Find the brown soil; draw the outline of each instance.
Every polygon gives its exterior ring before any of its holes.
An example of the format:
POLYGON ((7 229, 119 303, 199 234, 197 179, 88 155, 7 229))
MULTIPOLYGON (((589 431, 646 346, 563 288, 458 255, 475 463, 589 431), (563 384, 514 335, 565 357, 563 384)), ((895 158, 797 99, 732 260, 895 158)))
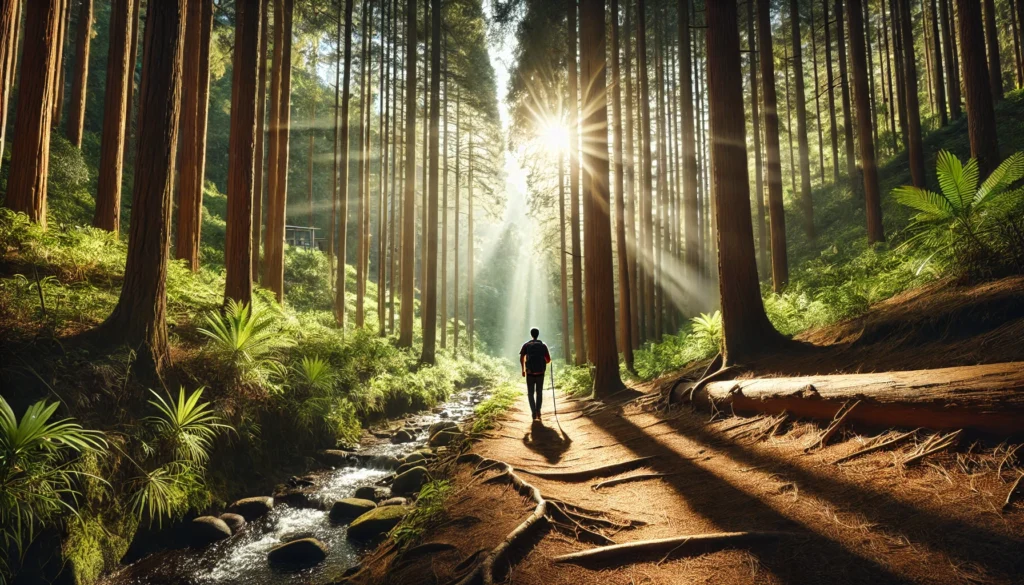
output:
MULTIPOLYGON (((559 401, 560 415, 555 421, 548 396, 543 424, 531 423, 524 396, 502 424, 473 446, 473 453, 507 463, 548 500, 556 499, 589 509, 614 522, 639 521, 642 525, 622 530, 600 530, 617 543, 720 532, 775 531, 787 533, 770 541, 686 554, 625 555, 600 565, 559 564, 552 558, 597 547, 548 524, 515 543, 514 553, 496 569, 498 581, 535 585, 676 583, 805 585, 827 583, 1024 584, 1024 493, 1003 509, 1014 482, 1024 473, 1016 444, 972 443, 970 438, 905 466, 902 461, 938 442, 925 430, 838 466, 835 461, 878 441, 903 435, 894 431, 866 437, 842 428, 823 449, 811 449, 822 435, 822 426, 770 416, 708 420, 708 415, 685 407, 655 412, 630 399, 649 393, 664 394, 678 375, 637 387, 597 410, 586 401, 559 401), (650 456, 639 469, 583 481, 553 473, 578 472, 650 456), (600 481, 656 473, 664 476, 593 489, 600 481)), ((939 284, 880 304, 869 315, 800 336, 813 347, 785 361, 775 358, 755 365, 756 374, 805 374, 913 369, 1020 360, 1024 351, 1024 279, 1010 279, 971 289, 946 290, 939 284)), ((368 558, 355 583, 450 583, 458 580, 488 552, 531 514, 536 504, 504 483, 487 483, 499 470, 474 474, 474 465, 458 465, 452 477, 456 485, 443 522, 424 535, 422 542, 452 544, 456 549, 404 555, 384 547, 368 558)))

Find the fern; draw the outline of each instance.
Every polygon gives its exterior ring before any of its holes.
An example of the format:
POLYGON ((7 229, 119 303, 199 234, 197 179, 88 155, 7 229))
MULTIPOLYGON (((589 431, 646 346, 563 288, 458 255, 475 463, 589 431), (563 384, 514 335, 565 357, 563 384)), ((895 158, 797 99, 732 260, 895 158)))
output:
POLYGON ((214 312, 205 315, 206 327, 198 328, 199 332, 211 340, 211 351, 226 361, 235 368, 242 382, 250 382, 269 385, 273 374, 278 371, 275 352, 294 343, 291 339, 281 336, 275 311, 268 305, 251 305, 229 300, 222 313, 214 312))

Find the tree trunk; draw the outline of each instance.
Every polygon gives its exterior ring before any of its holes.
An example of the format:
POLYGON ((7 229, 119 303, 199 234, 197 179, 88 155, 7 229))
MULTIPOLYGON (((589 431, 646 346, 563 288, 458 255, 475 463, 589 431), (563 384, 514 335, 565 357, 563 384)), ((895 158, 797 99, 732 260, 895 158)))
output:
POLYGON ((109 231, 118 232, 120 225, 120 207, 126 126, 126 118, 128 110, 128 91, 134 63, 130 62, 132 29, 139 24, 132 16, 134 0, 112 0, 110 23, 110 31, 99 170, 97 181, 98 185, 93 226, 109 231))
MULTIPOLYGON (((819 170, 819 175, 822 185, 825 181, 824 140, 820 106, 820 81, 817 54, 817 37, 814 24, 815 23, 813 3, 810 8, 810 30, 812 53, 812 65, 814 73, 814 87, 813 92, 815 104, 816 116, 816 123, 818 138, 819 170)), ((827 30, 827 22, 825 27, 827 30)))
POLYGON ((1017 88, 1024 86, 1024 56, 1021 52, 1021 38, 1017 20, 1015 17, 1015 6, 1018 0, 1009 0, 1007 8, 1007 18, 1012 33, 1015 65, 1016 85, 1017 88))
POLYGON ((425 250, 426 274, 423 311, 424 317, 423 344, 421 358, 422 363, 435 364, 437 328, 437 268, 438 234, 439 147, 441 55, 441 0, 431 0, 431 61, 429 127, 429 160, 428 203, 425 212, 427 236, 427 245, 425 250))
POLYGON ((865 51, 864 25, 861 8, 861 0, 847 0, 847 17, 849 22, 851 55, 857 111, 858 136, 860 144, 860 160, 863 176, 867 222, 868 240, 869 245, 886 240, 882 224, 882 212, 874 145, 871 128, 873 119, 869 116, 861 116, 860 112, 870 112, 870 98, 867 77, 869 73, 865 51))
POLYGON ((58 27, 56 54, 56 65, 54 70, 55 80, 54 94, 52 100, 53 114, 51 122, 54 130, 58 127, 62 116, 64 97, 65 75, 64 58, 68 26, 70 22, 70 14, 71 0, 61 0, 60 17, 58 27))
POLYGON ((619 46, 619 9, 618 0, 611 0, 611 74, 614 81, 612 98, 613 116, 613 149, 615 164, 615 203, 619 309, 618 313, 619 335, 619 344, 627 369, 633 371, 633 356, 631 336, 629 284, 630 280, 625 223, 625 200, 624 193, 625 187, 622 134, 621 85, 616 81, 620 79, 619 46))
POLYGON ((988 72, 992 98, 997 102, 1003 99, 1002 73, 999 50, 999 43, 994 0, 983 0, 985 37, 986 39, 988 72))
MULTIPOLYGON (((281 31, 275 40, 281 43, 279 109, 278 118, 277 139, 276 178, 274 182, 275 192, 268 212, 267 241, 271 248, 269 252, 265 251, 266 265, 264 277, 266 287, 273 292, 278 302, 283 302, 284 243, 285 223, 286 218, 290 129, 291 62, 294 0, 284 0, 280 12, 275 12, 275 22, 281 22, 281 31), (280 14, 281 19, 276 18, 280 14)), ((278 51, 275 46, 275 59, 278 51)))
POLYGON ((93 16, 93 0, 80 0, 76 37, 75 66, 72 82, 72 88, 66 127, 66 134, 70 142, 77 147, 81 148, 89 70, 89 57, 93 16))
MULTIPOLYGON (((186 7, 186 47, 182 69, 182 105, 180 137, 182 147, 180 155, 178 216, 175 246, 175 258, 184 260, 192 272, 199 270, 199 255, 202 219, 203 189, 206 153, 207 116, 210 81, 210 47, 213 16, 213 0, 188 0, 186 7)), ((236 99, 233 90, 232 102, 236 99)), ((249 8, 250 13, 256 9, 249 8)))
POLYGON ((949 101, 950 117, 953 121, 959 120, 961 113, 961 97, 959 77, 959 72, 956 62, 956 48, 954 44, 954 37, 952 20, 948 0, 939 0, 940 8, 939 12, 942 31, 944 60, 947 76, 947 93, 949 101))
POLYGON ((131 159, 132 171, 132 179, 134 179, 134 161, 130 158, 135 152, 132 142, 136 86, 135 80, 136 66, 138 62, 138 55, 140 19, 140 13, 142 0, 133 0, 132 17, 132 34, 129 42, 130 48, 128 75, 128 82, 126 88, 125 129, 124 133, 122 158, 126 166, 131 159))
POLYGON ((0 148, 5 144, 8 115, 8 108, 15 78, 18 59, 18 43, 21 20, 21 8, 22 0, 0 0, 0 148))
MULTIPOLYGON (((764 311, 756 269, 748 176, 739 35, 736 2, 711 2, 706 7, 707 23, 708 85, 713 186, 719 207, 716 219, 718 226, 720 291, 724 333, 723 356, 726 363, 739 363, 753 355, 781 343, 783 339, 770 323, 764 311)), ((762 20, 769 18, 765 9, 762 20)))
MULTIPOLYGON (((314 185, 313 181, 315 165, 314 160, 315 137, 317 128, 316 115, 316 106, 318 97, 314 91, 310 96, 311 108, 310 124, 308 134, 307 177, 307 201, 308 223, 310 227, 314 227, 314 185)), ((318 46, 314 44, 312 58, 310 64, 313 70, 317 70, 318 56, 318 46)), ((311 238, 311 243, 315 249, 315 231, 311 238)))
POLYGON ((422 143, 421 181, 420 252, 419 289, 421 306, 420 317, 421 329, 425 327, 425 315, 423 309, 427 264, 426 252, 427 244, 428 164, 429 150, 428 146, 429 138, 429 101, 430 93, 429 89, 430 73, 430 44, 429 40, 430 22, 430 1, 424 2, 424 17, 423 26, 428 36, 424 40, 424 58, 422 115, 424 122, 422 126, 422 143))
POLYGON ((796 155, 794 151, 793 142, 794 126, 792 120, 792 94, 790 86, 790 78, 789 71, 785 64, 790 63, 789 45, 784 45, 784 53, 783 64, 785 83, 788 145, 789 157, 789 174, 791 181, 791 188, 794 198, 798 194, 797 180, 798 173, 796 155))
POLYGON ((268 137, 269 142, 267 166, 267 198, 263 251, 263 264, 262 283, 265 288, 269 288, 271 266, 275 248, 281 244, 273 240, 277 230, 276 225, 278 166, 280 139, 280 115, 283 45, 283 0, 269 0, 273 2, 274 18, 272 65, 270 71, 271 76, 270 87, 268 124, 269 128, 268 137))
MULTIPOLYGON (((668 174, 665 155, 667 148, 665 129, 664 102, 664 79, 662 27, 663 14, 656 10, 654 31, 655 35, 654 58, 655 82, 654 91, 656 124, 655 131, 657 166, 657 181, 651 204, 652 213, 653 265, 652 270, 654 294, 653 310, 654 340, 661 341, 664 331, 663 323, 664 307, 664 278, 663 255, 665 238, 664 234, 669 222, 665 218, 666 207, 665 202, 668 174)), ((588 223, 585 216, 584 225, 588 223)), ((584 209, 587 209, 585 200, 584 209)))
POLYGON ((569 325, 568 290, 567 276, 565 214, 564 153, 559 149, 558 168, 559 220, 560 242, 560 275, 562 330, 562 342, 564 353, 564 360, 566 365, 571 363, 572 355, 571 351, 572 347, 569 325))
POLYGON ((936 4, 936 0, 930 0, 931 4, 931 25, 933 44, 932 50, 933 54, 932 59, 934 63, 932 81, 937 99, 937 108, 940 120, 940 126, 943 127, 947 126, 949 121, 946 99, 946 91, 944 81, 944 75, 942 61, 942 49, 940 43, 938 16, 936 4))
POLYGON ((788 259, 786 245, 786 234, 781 165, 778 110, 770 9, 770 0, 758 0, 758 52, 761 77, 764 87, 765 154, 771 245, 771 256, 773 291, 780 294, 788 280, 788 259))
POLYGON ((467 222, 467 334, 470 357, 472 358, 475 350, 474 338, 475 308, 474 304, 475 298, 475 261, 474 210, 473 206, 474 182, 473 172, 474 168, 473 149, 473 120, 470 116, 469 128, 467 162, 468 167, 467 222))
POLYGON ((653 237, 653 207, 652 203, 653 187, 650 98, 647 56, 647 43, 646 0, 637 0, 637 48, 638 72, 640 79, 639 95, 641 114, 641 124, 640 128, 642 165, 641 174, 640 216, 642 239, 638 270, 643 291, 642 312, 642 340, 649 340, 655 337, 653 263, 654 258, 653 237))
POLYGON ((397 280, 395 268, 397 263, 399 239, 397 218, 399 214, 398 167, 399 121, 401 114, 399 109, 398 60, 397 56, 399 45, 399 39, 398 0, 392 0, 391 6, 392 14, 392 35, 390 52, 392 56, 391 63, 392 74, 391 87, 391 102, 390 109, 392 113, 391 126, 391 187, 389 239, 389 245, 390 255, 388 265, 389 278, 388 295, 388 331, 394 334, 395 324, 394 299, 397 280))
POLYGON ((250 303, 252 295, 252 242, 253 202, 255 195, 255 177, 260 166, 256 158, 259 64, 262 11, 262 0, 237 0, 233 59, 231 121, 229 133, 229 169, 227 191, 227 220, 225 246, 225 297, 243 303, 250 303))
POLYGON ((992 95, 986 67, 981 9, 980 3, 975 0, 956 0, 961 57, 962 76, 966 100, 967 119, 972 158, 978 159, 979 176, 986 177, 1000 162, 992 95))
POLYGON ((346 312, 346 253, 349 200, 350 136, 351 70, 352 62, 353 0, 345 0, 344 65, 344 76, 341 82, 342 96, 340 114, 340 156, 337 176, 338 188, 338 197, 340 201, 340 216, 338 224, 338 236, 336 244, 337 268, 335 284, 335 317, 338 325, 344 332, 346 312))
POLYGON ((371 20, 369 0, 363 0, 361 15, 362 24, 360 70, 360 114, 358 126, 359 140, 357 211, 356 293, 355 324, 356 329, 364 327, 365 307, 365 283, 367 277, 364 262, 368 240, 366 232, 367 227, 364 219, 367 211, 366 207, 369 199, 365 180, 369 171, 366 161, 367 143, 366 127, 369 123, 368 113, 370 98, 368 87, 369 55, 369 24, 371 20))
POLYGON ((260 33, 259 64, 257 88, 256 139, 255 151, 252 222, 251 265, 251 275, 253 282, 259 282, 260 249, 263 211, 264 160, 266 127, 267 64, 268 44, 270 35, 269 22, 269 0, 262 0, 260 33))
POLYGON ((856 162, 854 151, 854 134, 853 130, 854 122, 851 110, 851 100, 847 67, 847 40, 844 34, 843 16, 843 0, 835 0, 834 10, 836 23, 836 40, 838 48, 839 70, 843 114, 844 142, 847 165, 847 175, 851 183, 857 175, 856 162))
POLYGON ((151 3, 147 14, 142 82, 140 88, 139 131, 127 258, 120 298, 110 317, 101 325, 99 331, 111 341, 125 343, 136 350, 142 360, 158 371, 170 359, 166 322, 166 278, 170 239, 170 218, 181 89, 182 64, 185 32, 185 0, 164 0, 151 3))
POLYGON ((766 213, 764 201, 763 167, 759 107, 759 90, 757 76, 758 59, 756 45, 754 0, 747 0, 747 26, 749 67, 751 102, 751 112, 754 154, 755 184, 754 195, 757 211, 758 266, 760 275, 767 275, 769 271, 768 250, 768 231, 766 223, 766 213))
POLYGON ((406 67, 405 92, 405 175, 403 210, 401 281, 402 290, 398 347, 412 347, 413 332, 415 216, 415 178, 416 80, 416 33, 417 29, 416 16, 416 0, 406 0, 406 44, 405 63, 406 67))
MULTIPOLYGON (((887 84, 888 90, 888 117, 891 140, 892 153, 897 150, 897 140, 895 118, 895 114, 896 106, 894 102, 895 98, 895 94, 893 82, 892 65, 892 59, 897 56, 895 47, 898 35, 895 30, 892 35, 892 49, 890 52, 890 38, 888 22, 886 15, 886 11, 883 4, 881 11, 882 21, 882 28, 884 40, 884 64, 883 68, 884 76, 882 82, 884 96, 887 84)), ((900 94, 899 102, 902 103, 902 94, 900 94)), ((897 75, 899 71, 897 63, 897 75)))
POLYGON ((802 56, 802 43, 799 20, 799 0, 790 0, 790 16, 791 24, 793 69, 795 73, 795 82, 798 150, 799 154, 799 165, 801 184, 800 196, 805 232, 812 241, 816 236, 814 224, 813 209, 813 201, 811 191, 809 152, 807 129, 806 97, 802 56))
POLYGON ((572 270, 573 318, 573 345, 575 352, 575 363, 578 367, 587 363, 587 342, 585 338, 582 261, 582 254, 580 236, 580 162, 578 145, 579 141, 578 134, 580 123, 578 102, 577 57, 576 43, 577 39, 576 13, 577 7, 577 0, 567 0, 568 46, 567 59, 568 91, 569 163, 570 205, 570 223, 572 270))
MULTIPOLYGON (((840 179, 838 141, 833 65, 832 64, 831 41, 829 14, 829 0, 822 0, 823 18, 824 22, 826 75, 831 147, 833 168, 833 182, 838 185, 840 179)), ((836 18, 841 20, 841 13, 838 13, 836 18)))
MULTIPOLYGON (((379 160, 378 183, 379 196, 378 203, 378 242, 377 293, 378 336, 385 337, 385 305, 386 275, 385 264, 387 257, 387 208, 388 194, 387 185, 388 143, 389 113, 387 109, 389 88, 387 82, 388 62, 387 58, 388 16, 387 3, 382 3, 381 10, 379 77, 380 88, 379 119, 379 160)), ((441 346, 445 347, 443 335, 441 346)))
MULTIPOLYGON (((632 34, 632 0, 625 0, 625 20, 624 24, 625 40, 624 68, 625 72, 625 150, 624 171, 626 179, 626 206, 625 223, 627 242, 627 255, 629 278, 630 313, 628 317, 630 324, 630 339, 634 350, 640 347, 640 341, 638 295, 638 275, 635 200, 636 188, 635 171, 634 127, 632 64, 632 44, 629 39, 632 34)), ((692 102, 690 106, 691 118, 691 145, 692 143, 692 102)), ((689 87, 682 90, 688 91, 689 87)))
POLYGON ((46 219, 50 137, 53 97, 56 90, 54 69, 57 65, 57 42, 61 12, 60 0, 34 0, 27 4, 25 12, 25 31, 18 88, 19 94, 5 204, 10 210, 27 214, 30 221, 46 226, 46 219))
MULTIPOLYGON (((459 299, 460 281, 459 274, 460 238, 459 234, 460 230, 461 160, 461 138, 462 134, 461 117, 461 86, 458 86, 456 97, 456 113, 455 130, 456 134, 455 145, 455 200, 454 251, 453 300, 453 353, 458 354, 459 340, 459 316, 460 312, 459 299)), ((563 286, 566 281, 563 277, 563 286)))
POLYGON ((909 139, 908 146, 909 163, 913 185, 922 189, 925 185, 925 168, 918 94, 918 78, 914 46, 913 31, 910 8, 910 0, 898 0, 901 13, 899 23, 902 30, 901 35, 903 47, 904 72, 903 76, 909 139))
POLYGON ((952 431, 962 429, 1005 437, 1024 435, 1024 363, 1004 363, 928 370, 716 381, 704 388, 708 400, 720 409, 775 414, 785 412, 791 416, 831 421, 845 404, 857 402, 844 423, 864 428, 885 429, 896 427, 952 431))
POLYGON ((588 333, 595 341, 591 358, 593 365, 593 396, 600 399, 623 388, 619 374, 618 353, 615 340, 615 312, 609 191, 608 122, 606 95, 606 55, 604 0, 582 0, 580 4, 580 53, 581 57, 583 129, 583 158, 585 206, 590 206, 589 223, 585 229, 591 236, 587 238, 588 248, 585 252, 588 263, 586 278, 589 304, 593 307, 593 321, 588 333))

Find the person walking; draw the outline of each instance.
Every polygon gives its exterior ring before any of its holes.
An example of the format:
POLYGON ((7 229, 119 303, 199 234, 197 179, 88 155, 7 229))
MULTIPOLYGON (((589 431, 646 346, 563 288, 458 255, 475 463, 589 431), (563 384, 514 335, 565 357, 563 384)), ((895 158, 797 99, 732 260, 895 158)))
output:
POLYGON ((539 340, 539 329, 533 327, 530 332, 532 338, 523 345, 520 352, 520 361, 522 369, 522 374, 526 379, 529 402, 534 420, 540 420, 544 382, 547 364, 552 362, 547 345, 539 340))

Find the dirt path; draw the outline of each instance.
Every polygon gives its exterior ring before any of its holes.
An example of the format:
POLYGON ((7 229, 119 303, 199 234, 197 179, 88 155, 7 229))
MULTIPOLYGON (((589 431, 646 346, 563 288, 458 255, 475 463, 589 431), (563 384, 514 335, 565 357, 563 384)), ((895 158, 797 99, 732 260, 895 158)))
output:
MULTIPOLYGON (((554 557, 597 547, 544 524, 515 545, 508 559, 494 568, 499 580, 520 584, 763 583, 799 585, 821 583, 1024 583, 1024 507, 1017 503, 1004 513, 999 511, 1018 471, 1008 465, 997 471, 1007 449, 977 446, 932 456, 909 468, 892 465, 900 450, 881 450, 838 467, 831 462, 864 446, 872 437, 836 436, 829 447, 805 454, 821 430, 810 424, 781 425, 774 436, 765 436, 775 421, 729 418, 707 424, 704 415, 683 410, 666 414, 645 412, 632 405, 613 405, 593 415, 584 414, 587 402, 560 402, 561 433, 546 404, 543 424, 531 423, 525 398, 487 438, 474 446, 473 453, 510 464, 520 478, 539 489, 545 499, 566 501, 620 524, 631 519, 644 524, 625 529, 591 526, 617 543, 709 533, 776 530, 787 535, 733 547, 687 547, 645 556, 628 553, 597 566, 554 562, 554 557), (632 471, 587 480, 554 474, 585 471, 649 456, 632 471), (597 482, 645 474, 663 476, 594 489, 597 482)), ((505 484, 487 481, 499 475, 497 468, 473 475, 473 465, 459 465, 445 523, 424 537, 425 542, 454 544, 457 549, 388 559, 362 576, 376 583, 446 583, 465 573, 534 511, 535 504, 505 484)), ((897 449, 910 450, 916 445, 906 441, 897 449)))

